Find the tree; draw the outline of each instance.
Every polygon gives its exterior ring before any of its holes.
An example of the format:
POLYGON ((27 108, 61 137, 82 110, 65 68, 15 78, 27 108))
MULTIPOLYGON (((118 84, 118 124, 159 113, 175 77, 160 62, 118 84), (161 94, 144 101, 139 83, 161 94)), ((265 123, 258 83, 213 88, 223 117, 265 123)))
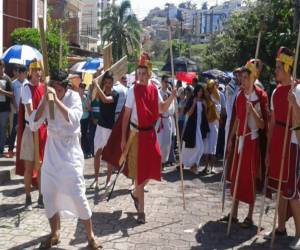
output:
MULTIPOLYGON (((60 38, 59 34, 60 20, 52 20, 49 15, 47 24, 48 28, 46 31, 46 40, 48 51, 48 55, 49 65, 50 71, 59 70, 59 56, 60 38)), ((28 45, 37 49, 41 51, 40 37, 38 29, 32 28, 16 28, 11 34, 13 44, 21 44, 28 45)), ((68 44, 66 38, 66 34, 64 34, 62 38, 62 68, 66 68, 67 64, 68 44)))
POLYGON ((130 1, 126 0, 121 3, 121 6, 114 5, 107 9, 104 14, 103 18, 100 22, 99 25, 102 36, 102 43, 108 42, 113 42, 113 57, 115 61, 121 58, 125 55, 130 55, 132 56, 138 54, 140 50, 141 36, 142 29, 139 23, 135 14, 131 10, 131 6, 130 1))
POLYGON ((249 59, 254 57, 258 32, 263 27, 263 31, 259 54, 259 58, 262 59, 268 70, 269 68, 269 73, 274 71, 276 54, 279 47, 284 46, 294 49, 296 45, 297 37, 297 31, 293 33, 293 17, 294 11, 292 1, 288 0, 272 0, 268 1, 247 2, 247 9, 243 11, 235 12, 228 20, 225 24, 222 32, 213 35, 209 44, 204 54, 204 61, 213 68, 218 68, 222 70, 231 70, 238 66, 244 65, 249 59))
MULTIPOLYGON (((173 40, 172 43, 173 58, 178 58, 176 57, 182 56, 189 57, 189 45, 186 43, 179 40, 173 40)), ((165 54, 166 62, 170 61, 170 51, 169 46, 165 51, 164 56, 165 54)))

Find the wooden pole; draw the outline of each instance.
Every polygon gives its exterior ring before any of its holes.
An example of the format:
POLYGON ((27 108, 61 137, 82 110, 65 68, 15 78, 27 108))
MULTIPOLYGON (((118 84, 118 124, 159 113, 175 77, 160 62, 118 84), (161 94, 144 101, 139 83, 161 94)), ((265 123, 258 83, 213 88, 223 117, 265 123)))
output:
MULTIPOLYGON (((277 191, 276 202, 275 213, 273 221, 272 237, 271 242, 271 248, 275 247, 274 246, 275 236, 276 222, 278 214, 279 203, 280 199, 281 189, 282 184, 283 172, 285 155, 287 144, 287 140, 289 129, 289 123, 291 115, 291 111, 292 109, 290 104, 289 104, 287 117, 285 129, 284 139, 282 153, 280 169, 279 181, 277 191)), ((296 52, 295 57, 293 71, 293 79, 295 79, 296 78, 297 68, 298 57, 299 53, 300 33, 300 26, 299 24, 298 36, 296 48, 296 52)), ((294 88, 292 84, 291 89, 294 88)))
MULTIPOLYGON (((174 102, 175 104, 175 117, 176 131, 177 143, 179 154, 179 164, 180 168, 181 186, 182 196, 183 204, 183 208, 185 211, 186 207, 184 190, 183 171, 182 162, 181 149, 181 145, 179 129, 178 122, 178 107, 176 99, 174 102)), ((174 88, 175 83, 174 78, 175 80, 174 65, 173 57, 172 40, 171 27, 169 17, 167 22, 168 26, 169 40, 170 58, 171 64, 171 69, 173 88, 174 88)))
MULTIPOLYGON (((225 161, 224 170, 223 179, 222 196, 222 213, 224 212, 225 204, 226 188, 226 179, 228 172, 227 173, 228 168, 227 164, 228 164, 227 160, 225 161)), ((236 136, 234 148, 233 150, 234 150, 232 161, 232 164, 230 165, 234 166, 235 162, 236 154, 236 148, 238 144, 238 136, 236 136)), ((237 126, 237 132, 239 129, 239 122, 237 126)))
MULTIPOLYGON (((249 111, 249 109, 247 105, 246 112, 246 116, 243 130, 242 141, 241 149, 238 163, 236 179, 234 185, 233 200, 230 214, 228 226, 227 230, 227 234, 229 237, 231 228, 233 212, 236 199, 237 191, 237 186, 238 188, 240 174, 241 162, 243 156, 244 148, 244 143, 247 127, 249 111)), ((259 50, 260 46, 261 36, 261 30, 258 35, 257 44, 255 54, 255 66, 256 66, 259 50)))
MULTIPOLYGON (((49 80, 49 72, 48 55, 47 50, 46 39, 45 35, 43 18, 41 17, 39 17, 39 23, 40 35, 41 45, 43 57, 43 67, 44 67, 43 71, 44 77, 44 81, 45 89, 47 89, 47 87, 49 80)), ((54 98, 52 94, 44 93, 45 96, 47 96, 49 105, 49 115, 51 120, 53 120, 55 119, 54 110, 54 98)))
POLYGON ((59 54, 59 69, 62 69, 62 35, 63 37, 62 23, 60 23, 60 39, 59 54))

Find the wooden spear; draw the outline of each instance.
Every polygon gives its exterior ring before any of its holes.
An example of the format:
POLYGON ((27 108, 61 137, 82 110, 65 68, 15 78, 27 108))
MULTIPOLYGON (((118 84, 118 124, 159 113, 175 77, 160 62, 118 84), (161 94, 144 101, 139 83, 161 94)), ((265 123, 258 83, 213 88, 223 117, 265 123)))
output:
MULTIPOLYGON (((275 247, 274 246, 275 236, 276 222, 278 214, 278 210, 280 197, 282 183, 284 164, 285 155, 287 144, 287 140, 289 128, 289 123, 291 115, 292 106, 289 104, 287 117, 285 129, 284 139, 282 153, 280 169, 279 181, 277 191, 276 202, 275 213, 273 223, 272 235, 271 244, 271 248, 275 247)), ((298 58, 299 54, 300 34, 300 26, 299 24, 298 36, 296 48, 296 52, 295 57, 293 71, 293 79, 296 79, 297 67, 298 58)), ((292 84, 291 89, 293 89, 294 85, 295 84, 292 84)))
MULTIPOLYGON (((249 111, 249 109, 247 105, 246 112, 246 116, 243 131, 242 139, 241 144, 242 142, 240 153, 237 170, 236 179, 234 185, 233 200, 230 214, 227 231, 227 234, 229 237, 230 233, 233 213, 235 201, 236 201, 237 189, 239 183, 240 171, 241 165, 241 161, 243 156, 244 148, 244 143, 247 127, 249 111)), ((256 65, 258 56, 260 45, 262 31, 260 31, 258 35, 256 50, 255 55, 255 67, 256 65)))
MULTIPOLYGON (((186 207, 184 190, 183 169, 182 159, 181 150, 181 145, 179 128, 178 123, 178 107, 176 99, 174 102, 175 104, 175 117, 176 131, 177 143, 179 154, 179 164, 180 168, 181 186, 182 196, 183 204, 183 208, 185 211, 186 207)), ((169 17, 168 17, 167 21, 169 37, 168 39, 169 41, 170 57, 171 65, 171 69, 173 88, 174 88, 175 83, 174 78, 175 80, 174 66, 173 55, 172 42, 171 25, 169 17)))

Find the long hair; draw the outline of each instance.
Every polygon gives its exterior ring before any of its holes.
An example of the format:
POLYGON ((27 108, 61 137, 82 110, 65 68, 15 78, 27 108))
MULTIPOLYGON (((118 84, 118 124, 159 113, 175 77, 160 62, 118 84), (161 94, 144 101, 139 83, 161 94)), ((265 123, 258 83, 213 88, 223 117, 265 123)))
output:
POLYGON ((111 71, 107 71, 105 72, 100 85, 100 88, 103 90, 105 80, 108 79, 114 81, 113 73, 111 71))

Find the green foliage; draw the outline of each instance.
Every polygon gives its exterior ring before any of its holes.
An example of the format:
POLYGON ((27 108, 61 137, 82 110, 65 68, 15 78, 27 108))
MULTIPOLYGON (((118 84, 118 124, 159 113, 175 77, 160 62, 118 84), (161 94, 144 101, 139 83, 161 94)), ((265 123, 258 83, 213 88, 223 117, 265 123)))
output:
POLYGON ((212 68, 218 68, 222 70, 231 70, 236 67, 245 64, 249 59, 254 57, 259 30, 263 30, 259 54, 259 58, 267 65, 268 75, 275 70, 275 59, 277 51, 280 46, 286 46, 292 49, 296 47, 296 34, 299 30, 293 31, 293 26, 294 6, 291 0, 271 0, 267 1, 247 2, 247 10, 236 12, 231 16, 225 25, 224 30, 220 33, 213 35, 207 48, 204 52, 204 58, 205 64, 212 68))
MULTIPOLYGON (((52 20, 48 15, 48 28, 46 32, 46 40, 48 51, 48 56, 50 71, 59 70, 59 54, 60 38, 59 34, 60 20, 52 20)), ((28 45, 33 47, 41 51, 40 36, 38 30, 34 28, 16 28, 11 34, 13 44, 19 44, 28 45)), ((65 33, 63 34, 62 41, 62 68, 65 68, 67 66, 67 62, 68 46, 65 33)))
MULTIPOLYGON (((178 40, 173 40, 172 43, 173 57, 176 58, 180 56, 190 57, 189 56, 189 45, 186 43, 182 41, 178 40)), ((169 46, 165 51, 164 56, 165 54, 166 62, 170 60, 170 51, 169 46)))
POLYGON ((113 57, 115 61, 121 58, 125 55, 130 55, 135 57, 139 55, 140 49, 141 37, 142 29, 137 19, 136 14, 132 13, 130 1, 126 0, 121 3, 121 6, 115 5, 109 8, 104 12, 104 16, 99 25, 102 36, 102 42, 113 42, 113 57))

